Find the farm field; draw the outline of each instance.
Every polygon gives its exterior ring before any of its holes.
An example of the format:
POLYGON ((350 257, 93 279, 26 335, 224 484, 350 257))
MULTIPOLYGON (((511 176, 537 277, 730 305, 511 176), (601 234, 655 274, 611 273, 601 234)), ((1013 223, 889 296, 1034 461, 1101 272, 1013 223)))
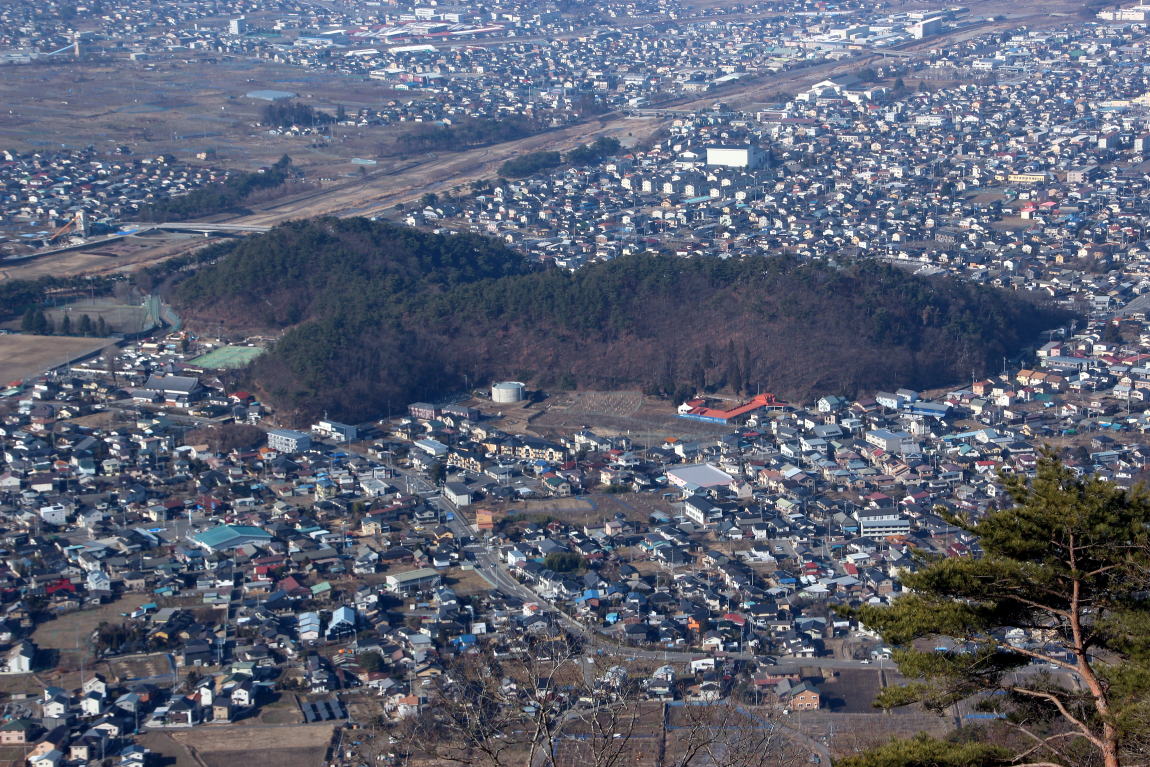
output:
POLYGON ((331 739, 333 724, 306 725, 296 724, 285 725, 211 726, 175 732, 151 732, 140 738, 143 744, 174 760, 177 767, 231 767, 238 764, 247 767, 313 767, 322 763, 331 739))
POLYGON ((114 332, 127 334, 142 333, 158 325, 158 318, 152 316, 150 303, 144 302, 135 304, 122 302, 113 298, 79 299, 59 308, 49 309, 46 313, 50 320, 59 328, 67 315, 74 329, 83 316, 87 314, 94 323, 102 317, 108 327, 114 332))
POLYGON ((337 103, 350 109, 375 105, 395 94, 385 84, 365 78, 351 78, 335 73, 308 71, 269 61, 236 61, 184 54, 180 58, 145 64, 128 62, 94 63, 60 62, 57 66, 27 67, 19 76, 0 80, 0 97, 12 108, 0 116, 0 136, 5 146, 22 151, 37 151, 47 147, 94 145, 98 147, 127 146, 134 154, 156 156, 168 153, 185 160, 200 152, 211 154, 213 164, 246 170, 274 163, 285 151, 328 175, 338 166, 351 173, 350 157, 370 151, 380 136, 362 136, 354 128, 339 133, 329 147, 315 147, 312 138, 273 136, 256 125, 266 101, 245 95, 264 88, 290 92, 319 109, 334 111, 337 103))
POLYGON ((146 594, 128 594, 118 600, 98 607, 65 614, 53 620, 40 624, 32 635, 32 639, 40 648, 74 651, 78 648, 87 646, 90 633, 102 622, 118 623, 123 620, 122 613, 130 613, 143 604, 152 600, 146 594))
POLYGON ((96 339, 88 337, 58 336, 46 336, 26 334, 0 334, 0 387, 30 377, 98 351, 111 343, 110 339, 96 339))
POLYGON ((653 512, 660 511, 674 516, 680 511, 658 492, 613 494, 595 493, 579 497, 530 500, 509 505, 503 509, 509 519, 550 516, 572 525, 600 524, 612 518, 618 513, 623 513, 629 521, 646 523, 653 512))
POLYGON ((727 431, 723 426, 682 419, 675 415, 677 403, 631 391, 616 392, 576 391, 559 393, 537 406, 539 414, 531 418, 529 430, 542 436, 554 433, 563 433, 586 426, 604 436, 628 436, 641 445, 654 445, 671 436, 712 437, 727 431))
MULTIPOLYGON (((56 306, 45 307, 45 315, 59 330, 66 316, 73 329, 77 330, 82 317, 86 314, 94 324, 102 317, 112 332, 132 334, 143 332, 156 326, 157 320, 151 316, 149 303, 127 303, 111 297, 99 298, 84 298, 56 306)), ((17 319, 0 325, 3 329, 20 330, 21 321, 17 319)))

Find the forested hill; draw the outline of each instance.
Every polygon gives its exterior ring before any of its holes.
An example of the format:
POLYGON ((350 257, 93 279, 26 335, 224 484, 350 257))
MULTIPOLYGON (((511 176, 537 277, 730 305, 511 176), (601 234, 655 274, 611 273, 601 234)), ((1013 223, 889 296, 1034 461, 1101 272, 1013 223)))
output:
POLYGON ((412 228, 360 218, 340 219, 326 217, 283 224, 265 234, 235 243, 228 254, 207 268, 201 269, 179 286, 176 299, 194 315, 216 319, 234 327, 274 330, 316 318, 374 318, 396 313, 397 303, 477 280, 526 274, 530 269, 524 258, 489 238, 467 235, 447 237, 428 234, 412 228))
POLYGON ((464 384, 514 377, 547 388, 639 388, 681 396, 694 390, 769 391, 798 401, 823 393, 856 394, 894 386, 930 387, 965 380, 1032 346, 1041 331, 1065 321, 1067 315, 1012 294, 946 278, 923 278, 874 262, 834 265, 764 257, 736 260, 633 256, 571 272, 533 269, 518 255, 483 237, 432 235, 393 225, 359 219, 295 222, 237 244, 230 254, 182 283, 175 298, 186 315, 254 328, 292 328, 251 370, 252 381, 276 406, 295 410, 302 419, 325 410, 333 417, 357 420, 459 389, 464 384))

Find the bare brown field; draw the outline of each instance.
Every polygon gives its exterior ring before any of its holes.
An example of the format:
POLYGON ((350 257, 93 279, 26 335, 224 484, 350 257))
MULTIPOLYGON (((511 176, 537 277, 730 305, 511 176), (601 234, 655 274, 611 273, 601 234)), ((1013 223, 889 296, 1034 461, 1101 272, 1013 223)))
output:
POLYGON ((596 493, 578 497, 530 500, 514 503, 504 509, 510 519, 528 519, 539 516, 549 516, 571 525, 600 525, 621 512, 629 521, 645 523, 653 512, 658 511, 674 515, 675 507, 657 492, 638 493, 620 493, 616 494, 596 493))
MULTIPOLYGON (((101 316, 113 332, 136 333, 144 331, 152 327, 147 306, 143 304, 129 304, 110 297, 85 298, 63 305, 45 309, 45 315, 59 329, 66 316, 74 329, 85 314, 95 323, 101 316)), ((0 325, 5 330, 19 330, 21 322, 18 318, 0 325)))
POLYGON ((560 767, 571 767, 603 761, 594 757, 621 750, 621 757, 617 763, 632 765, 636 767, 655 767, 662 762, 663 750, 663 704, 654 702, 646 702, 617 713, 613 717, 601 716, 598 728, 587 722, 574 722, 564 730, 566 738, 561 743, 555 763, 560 767), (602 733, 610 733, 614 730, 629 733, 629 737, 623 742, 604 738, 602 733))
POLYGON ((444 582, 452 588, 455 593, 461 596, 490 592, 493 588, 485 579, 474 570, 464 570, 460 568, 452 568, 444 573, 444 582))
POLYGON ((0 766, 5 767, 24 767, 26 754, 32 749, 30 744, 25 746, 10 746, 0 747, 0 766))
POLYGON ((571 740, 562 741, 555 759, 556 767, 582 767, 611 759, 611 763, 623 764, 632 767, 656 767, 667 762, 661 759, 663 749, 661 735, 634 735, 621 745, 605 741, 590 742, 571 740))
POLYGON ((604 436, 628 436, 641 445, 655 445, 670 437, 704 437, 720 435, 726 431, 725 427, 679 418, 675 413, 676 403, 632 391, 610 392, 590 391, 559 392, 537 407, 541 412, 531 419, 529 431, 544 436, 568 432, 585 426, 604 436))
POLYGON ((136 737, 138 743, 153 752, 164 757, 158 762, 168 767, 204 767, 204 763, 200 760, 186 747, 181 743, 172 738, 170 733, 159 731, 150 731, 136 737))
POLYGON ((204 727, 176 732, 148 732, 139 738, 141 744, 169 759, 168 767, 231 767, 240 763, 252 767, 313 767, 322 764, 334 726, 326 725, 269 725, 204 727))
POLYGON ((327 748, 334 728, 331 723, 304 725, 237 725, 205 727, 173 733, 173 740, 193 747, 202 754, 225 752, 232 755, 233 764, 247 761, 236 755, 243 752, 252 752, 260 750, 327 748))
POLYGON ((119 680, 150 679, 172 674, 172 664, 166 654, 150 654, 148 655, 112 659, 108 664, 114 678, 119 680))
POLYGON ((30 152, 65 146, 129 147, 135 154, 145 156, 169 153, 184 161, 203 151, 214 155, 213 163, 238 168, 253 168, 273 162, 286 151, 302 165, 352 172, 349 159, 377 145, 381 136, 362 134, 352 128, 335 130, 334 142, 317 147, 315 137, 272 136, 255 125, 266 102, 245 96, 253 90, 272 89, 295 93, 301 101, 332 112, 339 103, 350 109, 380 104, 396 94, 383 83, 365 78, 351 78, 337 73, 315 72, 262 60, 220 60, 186 51, 176 56, 147 63, 60 62, 57 66, 26 67, 19 76, 0 80, 0 97, 12 110, 0 116, 0 137, 6 146, 30 152))
POLYGON ((13 262, 5 262, 0 274, 1 279, 31 279, 51 275, 108 274, 131 272, 143 265, 155 263, 213 244, 211 240, 180 234, 172 234, 161 239, 125 238, 94 250, 76 250, 65 253, 13 262))
POLYGON ((45 371, 102 349, 110 343, 107 339, 95 339, 87 337, 55 336, 45 336, 25 334, 0 334, 0 386, 37 375, 45 371))
POLYGON ((244 722, 257 723, 264 725, 298 725, 303 723, 303 715, 300 709, 296 695, 280 693, 276 701, 263 705, 260 709, 258 719, 246 720, 244 722))
POLYGON ((839 714, 823 712, 804 712, 787 716, 786 723, 789 727, 810 737, 825 740, 829 749, 837 756, 845 756, 883 744, 895 738, 908 738, 924 731, 937 737, 944 737, 954 730, 955 720, 950 717, 941 717, 929 712, 920 710, 903 715, 891 715, 883 713, 857 714, 839 714))
MULTIPOLYGON (((823 707, 829 711, 837 713, 860 714, 872 714, 876 712, 873 702, 883 687, 877 667, 868 669, 857 669, 841 670, 833 676, 827 677, 819 687, 823 700, 823 707)), ((900 709, 898 713, 910 712, 910 709, 900 709)), ((885 669, 882 674, 888 674, 891 670, 885 669)))
POLYGON ((123 621, 122 613, 129 613, 150 600, 146 594, 127 594, 117 601, 94 608, 69 613, 38 625, 32 636, 32 640, 41 648, 65 651, 75 651, 79 648, 87 648, 91 633, 101 622, 118 623, 123 621))

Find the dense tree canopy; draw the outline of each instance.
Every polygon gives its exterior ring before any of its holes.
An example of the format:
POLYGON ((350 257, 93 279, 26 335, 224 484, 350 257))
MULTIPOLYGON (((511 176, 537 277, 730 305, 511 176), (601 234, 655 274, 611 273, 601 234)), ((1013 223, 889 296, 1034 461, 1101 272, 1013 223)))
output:
POLYGON ((286 128, 293 126, 309 127, 325 125, 335 122, 336 118, 330 114, 316 109, 310 105, 289 99, 271 102, 264 107, 261 113, 261 124, 286 128))
POLYGON ((386 223, 354 219, 320 219, 289 224, 212 254, 215 260, 180 286, 176 298, 183 314, 245 330, 286 330, 273 350, 253 366, 254 382, 280 407, 298 409, 303 417, 327 409, 335 418, 367 418, 415 399, 431 399, 484 379, 513 378, 552 388, 639 388, 668 395, 721 389, 746 394, 769 390, 790 398, 831 391, 849 394, 893 385, 930 386, 962 379, 1019 352, 1065 316, 1002 292, 944 278, 924 279, 871 261, 838 265, 787 258, 703 259, 635 255, 571 272, 534 266, 493 240, 471 235, 437 236, 386 223))
POLYGON ((457 151, 465 148, 505 142, 526 137, 539 132, 544 128, 539 122, 524 116, 510 115, 499 119, 481 118, 464 118, 450 125, 428 124, 418 124, 396 140, 396 147, 404 151, 457 151))
POLYGON ((835 761, 835 767, 1004 767, 1010 763, 1010 753, 1005 747, 988 743, 956 743, 923 735, 908 739, 893 739, 882 745, 863 753, 835 761))
POLYGON ((257 191, 273 189, 282 186, 290 176, 291 158, 285 155, 271 167, 254 172, 239 174, 231 177, 221 184, 214 184, 194 190, 185 195, 177 196, 148 205, 140 210, 139 219, 146 221, 182 221, 239 210, 241 205, 257 191))
POLYGON ((501 176, 508 178, 524 178, 545 170, 549 170, 559 167, 563 162, 561 153, 554 151, 540 151, 525 154, 506 161, 501 165, 499 171, 501 176))
POLYGON ((500 175, 507 178, 523 178, 546 170, 550 170, 566 165, 588 165, 596 163, 618 152, 622 146, 616 138, 600 137, 596 141, 577 147, 565 155, 554 151, 544 151, 529 153, 504 162, 500 168, 500 175))
POLYGON ((1042 458, 1033 481, 1019 475, 1002 478, 1013 504, 978 521, 955 520, 979 539, 982 556, 936 560, 902 579, 909 593, 889 607, 861 607, 857 617, 898 648, 895 657, 903 673, 917 680, 906 687, 888 688, 881 701, 890 706, 919 700, 938 710, 988 690, 1004 693, 982 699, 982 706, 998 713, 1029 741, 1027 749, 1014 763, 1077 765, 1101 764, 1105 767, 1143 763, 1150 754, 1150 612, 1150 499, 1143 490, 1128 491, 1095 478, 1082 478, 1050 456, 1042 458), (932 650, 942 636, 958 642, 947 652, 932 650), (1031 638, 1008 636, 1009 629, 1026 629, 1031 638))

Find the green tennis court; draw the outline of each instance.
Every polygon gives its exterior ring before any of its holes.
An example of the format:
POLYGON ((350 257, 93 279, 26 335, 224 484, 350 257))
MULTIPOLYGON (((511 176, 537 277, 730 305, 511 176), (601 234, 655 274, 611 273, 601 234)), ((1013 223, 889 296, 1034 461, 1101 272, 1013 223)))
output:
POLYGON ((210 369, 233 369, 243 367, 259 356, 264 353, 265 349, 259 347, 237 346, 228 345, 214 350, 190 361, 189 364, 210 369))

